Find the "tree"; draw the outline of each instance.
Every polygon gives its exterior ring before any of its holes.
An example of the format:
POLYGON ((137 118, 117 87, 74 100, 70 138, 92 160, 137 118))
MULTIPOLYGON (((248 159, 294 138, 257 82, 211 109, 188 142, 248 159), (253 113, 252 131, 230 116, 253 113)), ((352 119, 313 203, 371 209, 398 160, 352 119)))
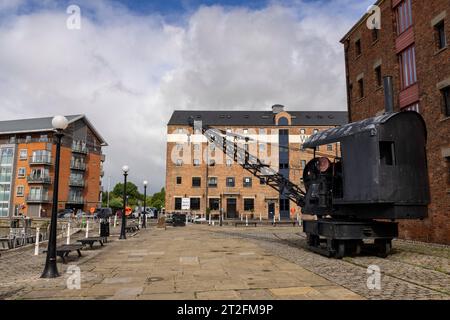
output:
MULTIPOLYGON (((142 198, 142 195, 139 193, 138 188, 135 184, 131 182, 127 182, 127 194, 129 197, 129 199, 138 200, 142 198)), ((122 183, 117 183, 112 192, 112 196, 119 198, 123 197, 123 192, 124 184, 122 183)))
POLYGON ((113 209, 122 209, 123 207, 123 202, 121 198, 117 198, 115 197, 110 199, 110 207, 113 209))
POLYGON ((165 207, 165 190, 163 187, 160 192, 155 193, 151 198, 150 206, 153 207, 158 208, 156 209, 161 210, 162 207, 165 207))

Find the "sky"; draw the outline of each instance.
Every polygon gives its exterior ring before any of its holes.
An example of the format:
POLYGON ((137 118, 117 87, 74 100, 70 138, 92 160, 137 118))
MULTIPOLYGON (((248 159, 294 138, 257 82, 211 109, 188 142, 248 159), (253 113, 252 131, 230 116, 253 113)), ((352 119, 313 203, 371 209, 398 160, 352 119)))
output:
POLYGON ((73 114, 85 114, 110 145, 104 151, 106 158, 104 183, 106 188, 109 176, 112 186, 122 180, 121 167, 126 163, 130 168, 130 180, 141 186, 142 180, 149 180, 149 192, 155 192, 165 185, 166 126, 174 110, 197 109, 269 110, 273 104, 284 104, 287 110, 319 110, 346 111, 344 55, 343 48, 339 41, 366 11, 373 1, 361 0, 324 0, 248 1, 228 0, 216 1, 184 0, 180 1, 108 0, 0 0, 0 114, 2 120, 73 114), (68 5, 77 5, 81 10, 81 29, 69 29, 66 22, 71 16, 66 12, 68 5))

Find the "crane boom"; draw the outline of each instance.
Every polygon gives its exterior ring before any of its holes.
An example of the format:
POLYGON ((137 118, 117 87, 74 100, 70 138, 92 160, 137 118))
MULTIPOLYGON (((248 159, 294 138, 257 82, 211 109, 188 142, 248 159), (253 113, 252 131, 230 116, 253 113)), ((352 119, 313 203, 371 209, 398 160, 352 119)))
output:
POLYGON ((305 193, 300 187, 278 172, 273 169, 268 165, 263 163, 259 158, 249 153, 249 151, 239 146, 237 142, 240 138, 249 140, 249 138, 239 136, 235 134, 229 134, 218 129, 202 125, 201 121, 191 121, 191 125, 193 123, 195 129, 200 129, 202 133, 210 143, 214 144, 216 148, 220 149, 223 153, 240 165, 247 171, 259 179, 263 179, 267 185, 284 195, 299 206, 303 207, 305 204, 305 193))

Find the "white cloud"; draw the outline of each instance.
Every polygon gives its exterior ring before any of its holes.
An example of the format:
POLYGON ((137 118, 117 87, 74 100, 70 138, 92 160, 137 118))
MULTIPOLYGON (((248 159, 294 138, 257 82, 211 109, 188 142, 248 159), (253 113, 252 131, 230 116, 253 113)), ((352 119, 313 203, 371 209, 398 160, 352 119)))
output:
MULTIPOLYGON (((119 6, 103 1, 81 1, 82 17, 82 30, 76 31, 66 30, 67 14, 50 3, 49 8, 24 15, 9 16, 9 23, 0 26, 0 111, 4 119, 60 114, 85 113, 111 145, 107 149, 106 176, 111 175, 113 183, 121 179, 120 167, 126 163, 130 165, 130 176, 136 183, 148 178, 153 192, 163 186, 165 175, 165 135, 167 123, 174 109, 267 108, 276 103, 282 103, 292 110, 345 110, 346 102, 343 49, 338 40, 356 20, 354 16, 348 17, 334 11, 333 2, 322 7, 303 1, 280 5, 274 4, 264 9, 252 10, 242 8, 202 7, 176 25, 167 24, 159 15, 138 16, 119 6)), ((14 8, 0 1, 0 10, 14 8)), ((349 8, 359 1, 346 0, 346 4, 349 8)))

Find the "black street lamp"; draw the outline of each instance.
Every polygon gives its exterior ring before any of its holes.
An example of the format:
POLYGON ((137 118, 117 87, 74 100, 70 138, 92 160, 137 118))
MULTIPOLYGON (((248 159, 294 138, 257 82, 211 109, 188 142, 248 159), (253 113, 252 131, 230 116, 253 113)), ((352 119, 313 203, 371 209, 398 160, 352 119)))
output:
POLYGON ((146 228, 146 214, 147 216, 146 207, 146 196, 148 181, 145 181, 143 182, 144 186, 144 211, 143 209, 144 214, 142 224, 142 228, 146 228))
POLYGON ((55 162, 54 185, 53 196, 52 211, 50 227, 50 232, 47 251, 46 261, 44 270, 40 278, 54 278, 60 276, 57 267, 56 257, 57 237, 57 222, 58 200, 59 178, 60 160, 61 140, 64 135, 63 132, 68 126, 68 120, 63 116, 55 116, 52 120, 52 125, 55 130, 56 144, 56 157, 55 162))
POLYGON ((123 209, 122 218, 121 233, 119 239, 126 239, 126 216, 127 196, 127 189, 126 191, 127 183, 127 178, 129 169, 130 168, 126 165, 122 167, 122 169, 124 177, 124 181, 123 200, 123 209))

